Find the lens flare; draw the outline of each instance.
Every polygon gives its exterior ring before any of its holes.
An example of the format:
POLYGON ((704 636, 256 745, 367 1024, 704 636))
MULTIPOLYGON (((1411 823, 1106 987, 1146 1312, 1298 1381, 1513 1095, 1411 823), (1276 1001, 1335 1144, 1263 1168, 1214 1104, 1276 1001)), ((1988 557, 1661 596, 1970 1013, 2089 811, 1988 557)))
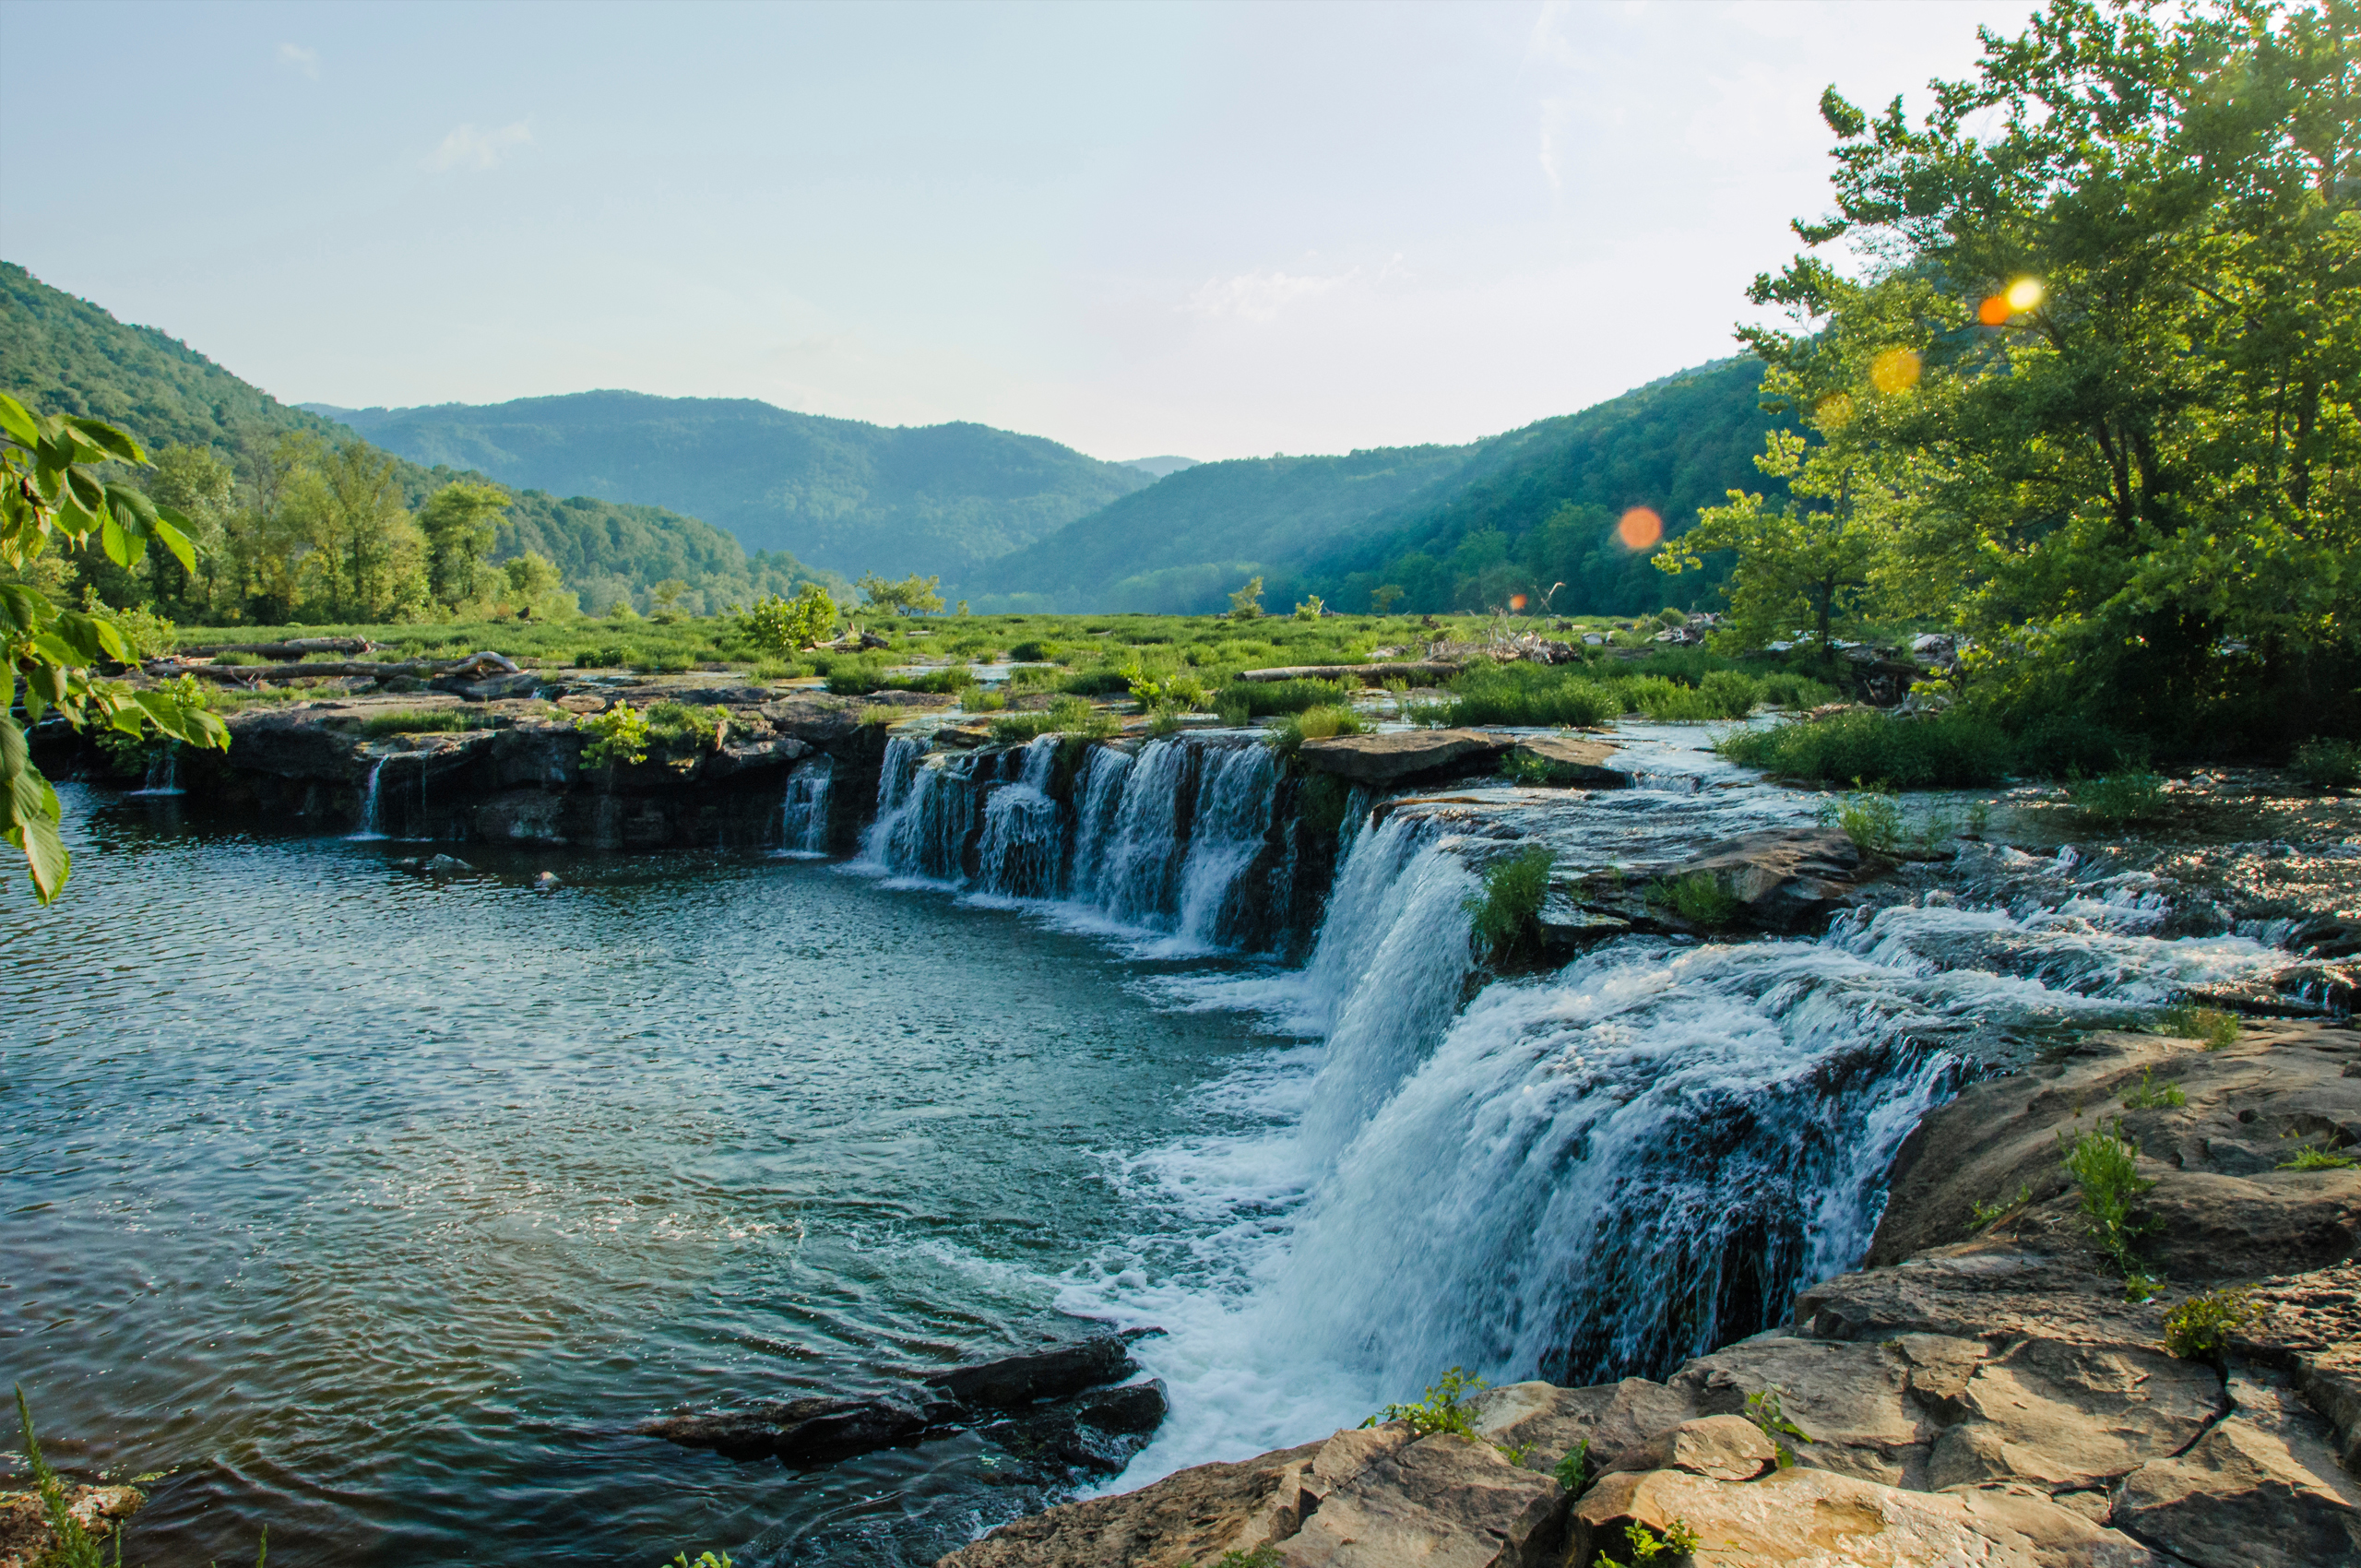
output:
POLYGON ((1978 307, 1978 320, 1987 327, 1999 327, 2005 325, 2012 313, 2007 297, 2002 294, 1995 294, 1983 299, 1978 307))
POLYGON ((1663 531, 1662 520, 1655 511, 1645 506, 1635 506, 1623 514, 1617 527, 1618 538, 1626 548, 1634 552, 1653 547, 1660 540, 1663 531))
POLYGON ((1520 593, 1510 596, 1508 603, 1511 612, 1521 612, 1525 609, 1527 601, 1527 596, 1520 593))
POLYGON ((1814 407, 1814 420, 1821 428, 1833 430, 1841 427, 1849 422, 1854 412, 1854 401, 1847 394, 1838 393, 1822 399, 1814 407))
POLYGON ((2005 294, 2006 303, 2013 312, 2030 311, 2040 303, 2045 294, 2044 284, 2037 279, 2029 277, 2019 279, 2011 284, 2005 294))
POLYGON ((1920 358, 1914 350, 1897 347, 1883 351, 1877 356, 1870 368, 1870 378, 1873 386, 1880 392, 1890 394, 1904 392, 1914 387, 1920 376, 1920 358))

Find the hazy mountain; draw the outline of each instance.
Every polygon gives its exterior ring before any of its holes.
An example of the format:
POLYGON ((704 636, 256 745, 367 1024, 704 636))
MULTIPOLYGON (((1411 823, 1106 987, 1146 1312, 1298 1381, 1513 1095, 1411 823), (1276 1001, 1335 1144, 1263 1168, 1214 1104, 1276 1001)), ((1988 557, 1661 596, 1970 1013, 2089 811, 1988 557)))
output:
POLYGON ((895 428, 793 412, 751 399, 667 398, 623 391, 599 391, 492 404, 335 410, 336 416, 382 446, 419 462, 475 469, 506 484, 671 507, 729 529, 750 549, 787 548, 815 565, 897 576, 917 571, 963 584, 985 562, 1024 545, 1153 481, 1137 468, 1093 459, 1050 441, 970 423, 895 428))
POLYGON ((1178 456, 1164 456, 1123 460, 1122 466, 1135 469, 1158 480, 1185 469, 1200 466, 1198 460, 1178 456))
MULTIPOLYGON (((285 405, 158 329, 122 323, 100 306, 44 285, 19 266, 0 261, 0 387, 37 411, 100 417, 125 428, 152 453, 172 443, 214 447, 234 459, 287 432, 302 432, 336 443, 359 438, 326 410, 285 405)), ((527 490, 497 528, 496 556, 504 559, 531 549, 552 559, 594 607, 670 577, 683 579, 711 606, 787 588, 810 574, 791 556, 775 552, 750 560, 735 538, 699 520, 655 507, 577 496, 565 500, 527 490)), ((397 457, 400 477, 410 505, 465 472, 467 464, 433 468, 397 457)))

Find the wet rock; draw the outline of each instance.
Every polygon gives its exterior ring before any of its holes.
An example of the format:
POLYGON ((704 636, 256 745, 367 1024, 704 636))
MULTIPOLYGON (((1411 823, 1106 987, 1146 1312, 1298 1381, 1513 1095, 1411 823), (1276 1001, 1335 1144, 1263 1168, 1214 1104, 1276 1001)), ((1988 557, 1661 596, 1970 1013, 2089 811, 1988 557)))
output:
POLYGON ((421 861, 420 869, 424 874, 441 876, 473 875, 476 868, 467 862, 450 854, 438 854, 421 861))
POLYGON ((568 840, 564 831, 564 797, 537 790, 522 790, 504 792, 481 804, 473 814, 474 832, 478 837, 496 842, 562 844, 568 840))
POLYGON ((1309 768, 1382 788, 1412 781, 1492 771, 1500 756, 1514 743, 1513 738, 1472 730, 1437 730, 1337 736, 1303 742, 1298 757, 1309 768))
POLYGON ((556 699, 556 705, 569 712, 578 714, 593 714, 604 711, 609 705, 609 698, 594 692, 576 692, 568 694, 556 699))
POLYGON ((789 736, 778 736, 766 740, 724 744, 705 760, 705 776, 718 779, 742 775, 753 775, 784 769, 813 753, 810 744, 789 736))
POLYGON ((526 671, 482 679, 471 679, 456 675, 440 677, 430 683, 430 689, 457 695, 467 702, 482 702, 528 696, 546 683, 539 671, 526 671))
POLYGON ((991 1423, 979 1429, 979 1434, 1037 1468, 1107 1476, 1120 1473, 1159 1427, 1169 1407, 1161 1381, 1087 1392, 1028 1414, 991 1423))
MULTIPOLYGON (((60 1542, 38 1491, 0 1491, 0 1568, 36 1568, 49 1562, 60 1542)), ((130 1486, 98 1486, 68 1483, 65 1489, 67 1513, 93 1538, 102 1540, 145 1504, 145 1495, 130 1486)))
POLYGON ((933 1424, 935 1413, 917 1403, 888 1399, 859 1400, 811 1397, 760 1404, 735 1409, 664 1418, 642 1423, 635 1431, 687 1446, 709 1447, 733 1458, 774 1457, 793 1466, 823 1464, 914 1439, 933 1424))
POLYGON ((1848 836, 1832 829, 1772 829, 1715 842, 1667 873, 1673 879, 1702 873, 1714 877, 1738 899, 1739 918, 1761 930, 1795 931, 1808 928, 1849 903, 1857 885, 1875 872, 1848 836))
POLYGON ((1611 742, 1560 736, 1534 736, 1518 740, 1513 754, 1548 765, 1558 783, 1594 789, 1619 789, 1631 787, 1637 772, 1629 766, 1615 766, 1619 748, 1611 742))
POLYGON ((925 1378, 924 1384, 940 1399, 976 1408, 1006 1410, 1022 1408, 1039 1401, 1068 1397, 1087 1389, 1119 1382, 1139 1371, 1123 1336, 1107 1333, 1034 1352, 954 1370, 925 1378))
POLYGON ((544 871, 538 873, 533 880, 532 885, 535 890, 540 892, 555 892, 564 885, 554 873, 544 871))

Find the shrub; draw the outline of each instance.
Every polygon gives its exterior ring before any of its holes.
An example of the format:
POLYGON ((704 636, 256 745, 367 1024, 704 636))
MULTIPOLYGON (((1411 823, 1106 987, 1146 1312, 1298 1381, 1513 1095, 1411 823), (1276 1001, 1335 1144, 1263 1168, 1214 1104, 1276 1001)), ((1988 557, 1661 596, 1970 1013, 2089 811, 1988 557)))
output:
POLYGON ((1758 698, 1762 703, 1793 709, 1809 709, 1837 701, 1838 694, 1834 688, 1809 677, 1786 671, 1777 671, 1763 676, 1758 684, 1758 698))
POLYGON ((1891 788, 1858 789, 1822 803, 1818 815, 1822 825, 1840 828, 1863 853, 1892 857, 1901 840, 1901 817, 1898 798, 1891 788))
POLYGON ((1222 687, 1213 701, 1216 710, 1223 713, 1240 712, 1249 719, 1300 712, 1311 707, 1341 705, 1348 700, 1346 685, 1337 681, 1299 680, 1269 683, 1235 682, 1222 687))
POLYGON ((2103 828, 2118 828, 2136 823, 2154 821, 2165 814, 2169 807, 2161 776, 2143 770, 2125 770, 2086 779, 2070 779, 2066 791, 2084 821, 2103 828))
POLYGON ((1591 1477, 1590 1439, 1584 1438, 1559 1460, 1552 1473, 1562 1489, 1571 1494, 1579 1494, 1588 1484, 1591 1477))
POLYGON ((991 730, 994 740, 1006 743, 1020 743, 1045 733, 1061 733, 1101 740, 1120 730, 1120 722, 1079 697, 1064 696, 1055 700, 1048 710, 1009 714, 993 721, 991 730))
POLYGON ((1703 721, 1723 716, 1714 700, 1702 690, 1679 683, 1662 676, 1641 676, 1617 683, 1616 689, 1621 695, 1620 707, 1644 714, 1650 719, 1661 722, 1703 721))
POLYGON ((1231 595, 1228 616, 1234 621, 1250 621, 1259 619, 1263 613, 1261 603, 1264 579, 1259 576, 1252 578, 1242 588, 1231 595))
POLYGON ((682 757, 710 748, 718 743, 722 724, 728 720, 728 708, 718 706, 699 708, 670 700, 654 704, 646 711, 649 738, 655 749, 669 757, 682 757))
POLYGON ((774 654, 783 655, 798 651, 823 640, 834 627, 839 612, 832 597, 819 582, 805 582, 792 601, 769 593, 734 618, 739 630, 753 646, 774 654))
POLYGON ((1082 695, 1119 695, 1127 694, 1130 689, 1129 680, 1120 669, 1102 669, 1067 673, 1057 678, 1055 683, 1058 689, 1069 694, 1082 695))
POLYGON ((1004 691, 978 684, 966 688, 960 695, 960 707, 965 711, 974 713, 1001 711, 1007 707, 1008 697, 1004 691))
POLYGON ((1436 1384, 1427 1388, 1423 1399, 1412 1404, 1388 1404, 1380 1414, 1368 1418, 1362 1424, 1364 1428, 1396 1420, 1406 1421, 1420 1437, 1444 1433, 1476 1437, 1473 1405, 1463 1396, 1487 1388, 1484 1379, 1466 1377, 1460 1367, 1453 1367, 1436 1384))
POLYGON ((1296 605, 1293 612, 1294 620, 1314 622, 1322 618, 1324 604, 1318 595, 1311 595, 1296 605))
POLYGON ((1282 1561, 1276 1544, 1266 1542, 1250 1551, 1235 1549, 1226 1550, 1212 1568, 1280 1568, 1282 1561))
POLYGON ((2030 1182, 2022 1182, 2013 1197, 1995 1203, 1987 1204, 1979 1200, 1971 1203, 1972 1229, 1977 1230, 1987 1229, 2006 1215, 2024 1206, 2032 1200, 2030 1182))
POLYGON ((867 659, 833 659, 825 669, 825 687, 831 694, 858 695, 872 694, 885 684, 883 663, 867 659))
POLYGON ((1699 690, 1722 718, 1739 719, 1749 716, 1761 696, 1761 685, 1751 678, 1738 671, 1717 671, 1707 673, 1699 683, 1699 690))
POLYGON ((2320 737, 2298 745, 2293 757, 2293 770, 2307 783, 2318 789, 2350 789, 2361 784, 2361 743, 2320 737))
POLYGON ((1042 639, 1027 639, 1014 644, 1007 650, 1010 659, 1016 662, 1035 663, 1052 660, 1060 651, 1058 645, 1042 639))
POLYGON ((1483 872, 1483 895, 1468 898, 1464 906, 1472 916, 1473 933, 1479 944, 1495 960, 1509 956, 1522 947, 1538 947, 1540 938, 1539 913, 1547 895, 1555 858, 1546 845, 1534 844, 1507 858, 1494 862, 1483 872))
POLYGON ((970 667, 961 662, 955 662, 923 674, 885 677, 881 683, 894 688, 923 693, 957 694, 978 684, 979 680, 970 667))
POLYGON ((2080 1187, 2086 1234, 2134 1285, 2145 1283, 2133 1247, 2147 1227, 2132 1218, 2132 1202, 2155 1183, 2136 1174, 2137 1144, 2123 1136, 2120 1121, 2085 1131, 2070 1145, 2059 1133, 2062 1163, 2080 1187))
POLYGON ((2165 1339, 2168 1352, 2179 1359, 2218 1360, 2232 1332, 2250 1320, 2255 1313, 2249 1295, 2243 1289, 2202 1291, 2176 1305, 2165 1314, 2165 1339))
POLYGON ((2158 1032, 2176 1038, 2199 1040, 2207 1051, 2219 1050, 2235 1043, 2240 1035, 2241 1024, 2237 1016, 2230 1012, 2190 1005, 2181 1005, 2165 1009, 2155 1021, 2158 1032))
POLYGON ((1716 742, 1716 750, 1731 760, 1784 778, 1821 783, 1866 779, 1905 789, 1976 786, 2000 782, 2011 765, 2009 741, 1995 725, 1955 710, 1934 716, 1902 719, 1869 710, 1851 710, 1817 720, 1790 720, 1767 729, 1738 731, 1716 742))
MULTIPOLYGON (((1636 1523, 1626 1525, 1624 1532, 1632 1554, 1629 1568, 1643 1568, 1661 1556, 1679 1558, 1692 1556, 1702 1544, 1702 1538, 1679 1517, 1676 1517, 1660 1536, 1645 1525, 1636 1523)), ((1628 1568, 1601 1550, 1592 1568, 1628 1568)))
POLYGON ((1734 893, 1711 873, 1701 871, 1672 880, 1660 880, 1650 886, 1645 900, 1653 907, 1674 915, 1685 922, 1714 930, 1727 924, 1736 914, 1739 902, 1734 893))
POLYGON ((2126 1109, 2145 1110, 2183 1107, 2187 1102, 2186 1094, 2177 1083, 2168 1081, 2158 1085, 2153 1078, 2153 1068, 2142 1067, 2140 1082, 2127 1093, 2122 1102, 2126 1109))
POLYGON ((649 738, 649 720, 626 701, 619 701, 602 713, 578 716, 574 722, 574 728, 593 737, 582 753, 582 766, 588 767, 607 766, 618 762, 635 764, 646 761, 649 738))
POLYGON ((618 647, 577 650, 573 657, 574 667, 584 669, 616 668, 625 664, 627 656, 625 650, 618 647))
POLYGON ((1513 751, 1503 756, 1500 770, 1501 777, 1511 783, 1524 786, 1554 787, 1565 784, 1572 770, 1540 755, 1520 751, 1513 751))

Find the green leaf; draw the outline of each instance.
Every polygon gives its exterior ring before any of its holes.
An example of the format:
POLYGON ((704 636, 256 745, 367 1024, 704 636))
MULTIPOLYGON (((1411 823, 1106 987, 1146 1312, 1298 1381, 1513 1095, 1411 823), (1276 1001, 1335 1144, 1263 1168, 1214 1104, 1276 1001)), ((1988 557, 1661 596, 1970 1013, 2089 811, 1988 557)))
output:
POLYGON ((189 526, 185 517, 170 508, 159 505, 154 509, 157 515, 150 525, 155 536, 186 572, 195 575, 194 548, 184 530, 189 526))
POLYGON ((79 437, 116 459, 136 464, 144 464, 146 460, 141 450, 128 434, 103 422, 89 418, 68 416, 66 422, 79 437))
POLYGON ((146 540, 145 535, 125 529, 110 510, 101 514, 101 531, 102 546, 108 557, 119 565, 128 568, 135 565, 145 556, 146 540))
POLYGON ((44 906, 55 900, 70 873, 70 859, 58 830, 60 812, 54 791, 39 773, 28 766, 9 780, 9 789, 0 795, 0 811, 7 816, 1 836, 24 853, 37 897, 44 906))
POLYGON ((39 427, 30 413, 13 398, 0 393, 0 427, 8 436, 28 448, 35 446, 39 440, 39 427))
POLYGON ((53 618, 56 612, 45 597, 36 589, 18 584, 0 583, 0 628, 19 636, 30 634, 53 618))
POLYGON ((125 663, 133 662, 130 651, 118 628, 109 621, 70 610, 58 612, 54 636, 74 649, 80 662, 93 662, 102 656, 125 663))

